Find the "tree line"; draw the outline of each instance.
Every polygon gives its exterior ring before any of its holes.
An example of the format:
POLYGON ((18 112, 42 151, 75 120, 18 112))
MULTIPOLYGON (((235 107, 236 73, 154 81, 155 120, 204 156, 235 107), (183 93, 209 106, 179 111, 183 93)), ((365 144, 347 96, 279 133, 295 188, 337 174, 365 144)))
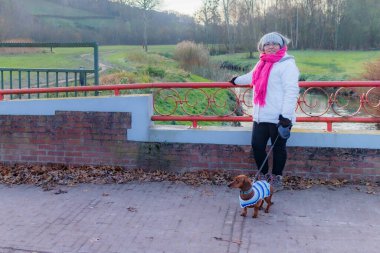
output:
POLYGON ((243 0, 203 0, 201 8, 192 17, 175 13, 158 11, 155 7, 159 6, 160 0, 28 0, 37 4, 43 2, 72 8, 88 12, 88 22, 84 22, 86 18, 78 19, 69 26, 62 22, 53 22, 55 14, 57 19, 65 19, 73 21, 73 15, 62 13, 59 9, 51 13, 44 13, 37 15, 24 7, 20 1, 6 0, 0 0, 0 40, 24 37, 36 41, 96 41, 102 44, 138 44, 145 47, 149 44, 176 44, 184 40, 188 40, 209 45, 223 45, 223 49, 229 52, 246 51, 255 52, 257 42, 262 35, 268 32, 277 31, 287 36, 291 41, 290 47, 294 49, 328 49, 351 50, 362 49, 366 50, 380 48, 380 0, 243 0), (153 2, 152 8, 145 9, 135 3, 153 2), (107 25, 100 25, 102 17, 107 19, 107 25), (94 15, 98 15, 100 20, 94 19, 94 15))
POLYGON ((203 0, 202 7, 196 12, 196 20, 202 27, 204 32, 201 40, 213 44, 223 41, 230 51, 242 46, 255 51, 256 43, 263 34, 273 31, 279 31, 291 39, 291 47, 295 49, 338 49, 342 50, 369 49, 375 49, 380 47, 380 0, 275 0, 203 0))

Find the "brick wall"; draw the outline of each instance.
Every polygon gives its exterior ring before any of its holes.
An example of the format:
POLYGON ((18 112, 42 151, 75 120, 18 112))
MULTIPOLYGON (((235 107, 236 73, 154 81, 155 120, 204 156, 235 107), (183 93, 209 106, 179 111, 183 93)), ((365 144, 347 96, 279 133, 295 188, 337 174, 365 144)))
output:
MULTIPOLYGON (((127 168, 140 168, 152 170, 159 169, 170 171, 183 171, 201 169, 222 169, 238 171, 251 171, 256 169, 252 156, 250 146, 203 144, 149 143, 126 141, 128 132, 131 127, 131 113, 119 112, 68 112, 62 111, 50 116, 16 116, 6 115, 0 116, 0 160, 4 163, 30 163, 45 164, 50 163, 80 165, 118 165, 127 168)), ((286 174, 305 176, 310 177, 360 179, 380 181, 380 150, 372 149, 311 148, 295 147, 288 147, 288 162, 285 169, 286 174)))

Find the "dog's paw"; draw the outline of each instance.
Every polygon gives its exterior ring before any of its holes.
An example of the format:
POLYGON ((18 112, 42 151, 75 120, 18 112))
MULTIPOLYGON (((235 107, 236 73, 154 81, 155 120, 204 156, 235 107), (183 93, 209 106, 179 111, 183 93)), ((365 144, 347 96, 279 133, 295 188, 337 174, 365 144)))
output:
POLYGON ((242 212, 240 215, 240 216, 245 217, 247 216, 247 213, 242 212))
POLYGON ((257 215, 253 215, 252 218, 257 218, 259 216, 257 215))

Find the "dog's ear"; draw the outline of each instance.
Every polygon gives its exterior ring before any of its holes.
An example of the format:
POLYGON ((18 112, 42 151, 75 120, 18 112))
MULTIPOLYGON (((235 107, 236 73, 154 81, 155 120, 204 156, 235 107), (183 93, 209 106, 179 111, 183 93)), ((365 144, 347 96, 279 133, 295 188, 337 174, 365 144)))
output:
POLYGON ((252 180, 248 177, 247 176, 245 180, 250 184, 252 184, 252 180))
POLYGON ((252 185, 252 181, 249 177, 245 176, 247 177, 244 177, 244 181, 243 184, 246 185, 247 184, 252 185))

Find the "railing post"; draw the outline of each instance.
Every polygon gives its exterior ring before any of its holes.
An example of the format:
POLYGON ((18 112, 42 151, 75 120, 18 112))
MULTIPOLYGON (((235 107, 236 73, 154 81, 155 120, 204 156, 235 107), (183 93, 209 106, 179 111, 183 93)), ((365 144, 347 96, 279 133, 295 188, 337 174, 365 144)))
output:
POLYGON ((86 85, 85 82, 85 77, 86 73, 84 71, 84 67, 82 66, 80 66, 79 69, 80 70, 79 75, 79 80, 80 86, 84 86, 86 85))
MULTIPOLYGON (((46 87, 49 88, 49 71, 46 71, 46 87)), ((48 94, 47 92, 46 97, 49 98, 49 93, 48 94)))
MULTIPOLYGON (((10 71, 9 76, 10 81, 9 79, 10 82, 10 89, 13 89, 13 71, 10 71)), ((13 99, 13 94, 11 94, 10 98, 13 99)))
POLYGON ((99 85, 99 64, 98 49, 98 45, 95 41, 94 46, 94 81, 95 85, 99 85))
POLYGON ((327 132, 332 132, 332 122, 330 121, 325 123, 327 123, 327 132))
MULTIPOLYGON (((37 74, 36 80, 37 78, 37 88, 40 88, 40 73, 38 70, 36 74, 37 74)), ((40 93, 39 94, 38 92, 37 97, 40 98, 40 93)))
POLYGON ((1 89, 4 89, 4 72, 5 71, 1 70, 1 89))
MULTIPOLYGON (((31 86, 31 75, 30 71, 27 71, 28 75, 27 74, 28 83, 28 87, 30 90, 31 86)), ((28 98, 30 99, 31 98, 31 94, 28 94, 28 98)))
MULTIPOLYGON (((98 49, 98 45, 95 41, 94 46, 94 83, 95 85, 99 85, 99 64, 98 49)), ((99 91, 95 91, 95 96, 97 96, 99 95, 99 91)))

